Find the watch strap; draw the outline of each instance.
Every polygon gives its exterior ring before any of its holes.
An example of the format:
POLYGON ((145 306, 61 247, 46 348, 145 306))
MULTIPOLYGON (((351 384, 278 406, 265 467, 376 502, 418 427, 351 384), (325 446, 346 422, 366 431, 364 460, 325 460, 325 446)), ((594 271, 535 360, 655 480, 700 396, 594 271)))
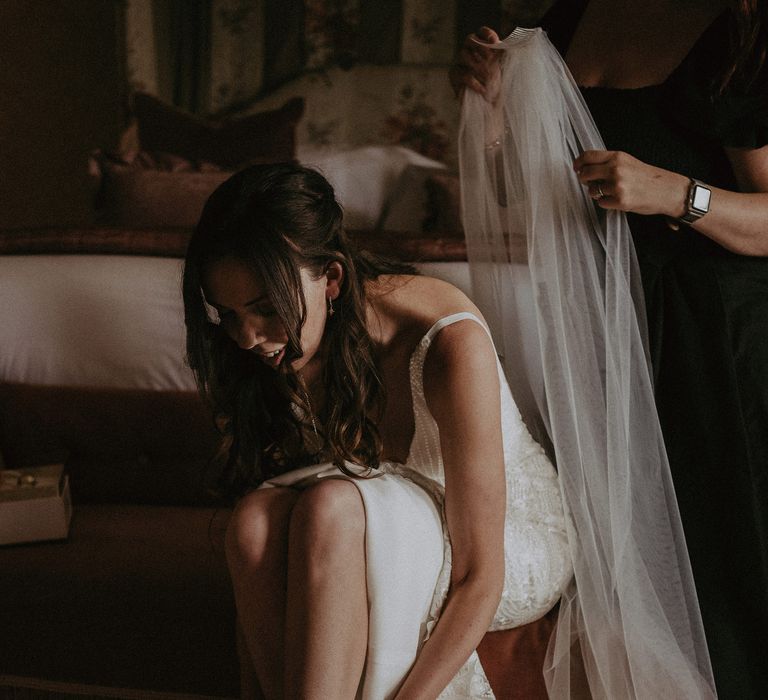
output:
POLYGON ((711 190, 709 186, 691 177, 685 201, 686 211, 678 220, 685 223, 693 223, 709 212, 709 197, 707 197, 706 206, 702 207, 696 205, 696 195, 698 189, 706 190, 711 197, 711 190))

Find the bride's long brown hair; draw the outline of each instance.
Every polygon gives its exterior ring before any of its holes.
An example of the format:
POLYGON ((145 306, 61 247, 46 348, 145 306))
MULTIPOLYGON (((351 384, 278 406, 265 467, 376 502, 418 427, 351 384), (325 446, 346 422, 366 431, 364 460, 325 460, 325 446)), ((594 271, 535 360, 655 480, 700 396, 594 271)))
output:
POLYGON ((223 436, 220 488, 231 495, 240 495, 273 475, 317 461, 318 457, 305 443, 306 422, 313 409, 306 402, 300 378, 290 366, 301 354, 301 330, 307 315, 299 269, 305 268, 318 277, 335 261, 344 268, 341 290, 325 328, 327 355, 322 377, 326 393, 325 408, 318 418, 324 443, 322 457, 346 471, 345 460, 376 469, 383 445, 375 423, 383 408, 384 392, 374 360, 372 341, 367 329, 365 282, 384 274, 415 274, 415 268, 357 250, 349 241, 342 226, 342 212, 330 184, 317 171, 291 163, 252 166, 234 175, 211 194, 187 249, 183 279, 188 362, 196 378, 199 391, 212 407, 223 436), (288 336, 285 357, 277 371, 269 368, 252 353, 239 348, 209 316, 202 284, 208 266, 227 257, 246 262, 263 283, 288 336))

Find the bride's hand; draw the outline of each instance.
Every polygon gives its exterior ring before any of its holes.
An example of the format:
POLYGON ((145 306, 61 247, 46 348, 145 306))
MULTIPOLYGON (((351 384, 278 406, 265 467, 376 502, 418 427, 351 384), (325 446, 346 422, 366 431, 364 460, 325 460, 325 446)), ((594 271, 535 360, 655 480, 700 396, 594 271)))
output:
POLYGON ((499 94, 501 73, 499 63, 499 52, 484 45, 501 42, 498 34, 493 30, 487 27, 482 27, 475 33, 467 36, 455 62, 449 70, 449 79, 457 97, 461 97, 465 89, 468 88, 481 95, 491 104, 495 104, 499 94))
POLYGON ((622 151, 586 151, 574 160, 573 166, 581 183, 587 185, 589 194, 600 207, 647 215, 664 215, 676 219, 684 214, 689 181, 685 176, 647 164, 622 151))

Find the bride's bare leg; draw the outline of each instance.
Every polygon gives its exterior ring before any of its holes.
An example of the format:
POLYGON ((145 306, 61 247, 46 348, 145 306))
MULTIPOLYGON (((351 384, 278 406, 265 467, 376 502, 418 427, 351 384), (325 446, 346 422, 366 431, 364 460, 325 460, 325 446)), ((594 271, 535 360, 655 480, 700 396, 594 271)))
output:
POLYGON ((368 632, 367 599, 364 550, 365 518, 363 504, 357 488, 348 481, 332 479, 321 483, 302 493, 293 510, 290 527, 288 567, 288 590, 286 620, 286 665, 285 688, 287 698, 352 700, 355 696, 364 666, 368 632))
POLYGON ((253 665, 251 655, 247 648, 245 639, 238 619, 236 632, 237 636, 237 655, 240 668, 240 700, 266 700, 261 690, 253 665))
POLYGON ((283 677, 284 658, 285 600, 289 524, 292 509, 298 497, 298 492, 285 488, 275 488, 254 491, 242 498, 233 512, 226 534, 226 552, 242 634, 264 696, 269 700, 284 698, 283 677))

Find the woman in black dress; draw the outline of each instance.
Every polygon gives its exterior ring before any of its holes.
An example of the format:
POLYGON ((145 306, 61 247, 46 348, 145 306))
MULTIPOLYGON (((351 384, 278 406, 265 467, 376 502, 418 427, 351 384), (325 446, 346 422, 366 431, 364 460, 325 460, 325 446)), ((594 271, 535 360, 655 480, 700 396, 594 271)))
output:
MULTIPOLYGON (((657 403, 690 555, 719 697, 742 700, 768 697, 768 665, 765 654, 768 621, 768 229, 768 7, 758 0, 727 3, 716 0, 559 0, 541 22, 568 64, 609 150, 583 153, 573 165, 598 206, 627 212, 640 265, 645 293, 657 403)), ((474 40, 498 42, 496 33, 485 27, 468 39, 450 76, 458 93, 464 86, 486 95, 496 58, 474 40)))

